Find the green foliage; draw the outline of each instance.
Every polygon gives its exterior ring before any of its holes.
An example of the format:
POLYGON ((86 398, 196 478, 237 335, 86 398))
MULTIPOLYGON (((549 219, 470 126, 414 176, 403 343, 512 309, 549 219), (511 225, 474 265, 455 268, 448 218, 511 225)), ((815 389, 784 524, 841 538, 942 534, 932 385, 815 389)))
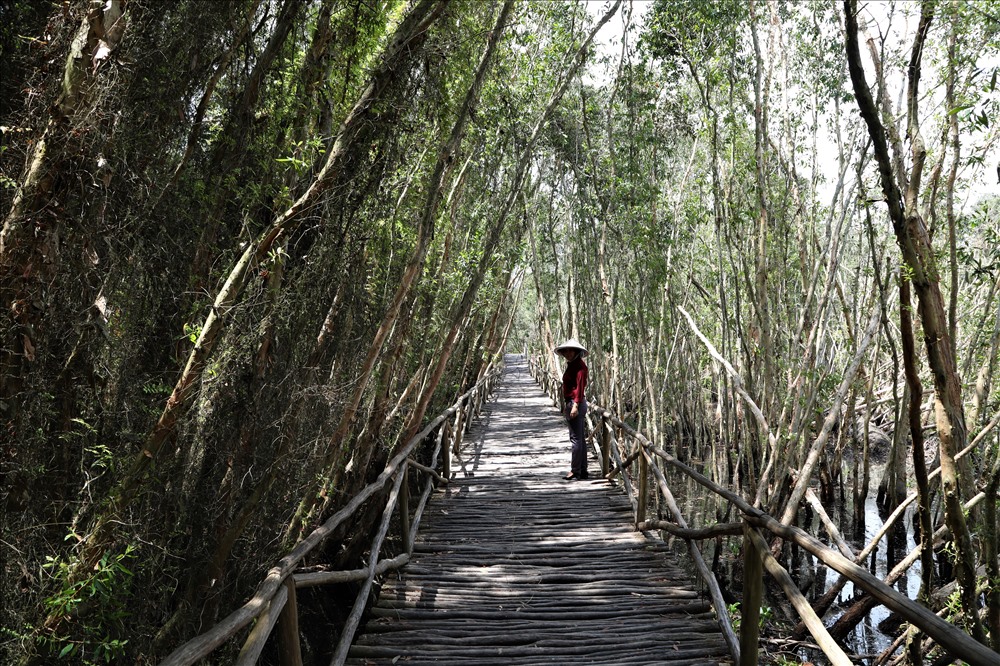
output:
MULTIPOLYGON (((200 336, 201 332, 201 326, 198 324, 192 324, 185 321, 183 328, 183 335, 191 344, 195 344, 200 336)), ((151 392, 144 386, 144 391, 148 393, 151 392)))
MULTIPOLYGON (((132 571, 127 564, 137 556, 134 547, 129 545, 121 552, 116 554, 106 553, 95 568, 79 581, 71 579, 69 561, 48 555, 42 567, 50 576, 50 585, 55 589, 42 602, 52 617, 68 619, 72 621, 68 628, 54 633, 43 632, 37 635, 41 647, 47 654, 55 654, 59 660, 77 656, 85 663, 111 663, 122 657, 129 639, 125 639, 127 623, 132 614, 128 606, 131 596, 132 571)), ((80 536, 72 532, 66 535, 66 540, 78 540, 80 536)))
POLYGON ((739 632, 741 624, 741 617, 740 602, 735 602, 727 605, 727 613, 729 614, 731 623, 735 632, 739 632))
POLYGON ((306 158, 305 156, 313 156, 322 145, 322 141, 321 137, 313 137, 299 142, 294 142, 290 147, 292 152, 288 157, 277 158, 275 161, 280 164, 285 164, 292 168, 299 175, 303 174, 312 164, 312 160, 306 158))
POLYGON ((799 658, 790 658, 779 654, 774 657, 773 663, 777 666, 800 666, 802 662, 799 658))
POLYGON ((684 61, 697 60, 709 60, 719 57, 725 57, 732 49, 742 23, 748 16, 747 4, 738 0, 727 0, 716 2, 702 2, 698 0, 655 0, 643 36, 643 43, 651 55, 663 62, 673 77, 679 75, 679 70, 687 67, 684 61))
MULTIPOLYGON (((727 609, 734 631, 739 632, 741 624, 742 615, 740 602, 735 602, 727 605, 727 609)), ((774 610, 768 606, 761 606, 759 612, 759 630, 763 631, 766 625, 774 616, 774 610)))

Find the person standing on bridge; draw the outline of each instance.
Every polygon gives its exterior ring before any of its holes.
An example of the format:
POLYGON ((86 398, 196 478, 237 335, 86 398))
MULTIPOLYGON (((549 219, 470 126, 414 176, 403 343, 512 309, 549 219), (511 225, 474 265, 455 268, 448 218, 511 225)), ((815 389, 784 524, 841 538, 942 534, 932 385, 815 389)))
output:
POLYGON ((564 401, 564 413, 568 422, 571 445, 571 472, 563 478, 569 481, 588 478, 585 430, 585 417, 587 410, 585 392, 588 376, 588 368, 583 359, 589 352, 576 339, 571 339, 556 347, 555 351, 567 360, 567 366, 562 378, 564 401))

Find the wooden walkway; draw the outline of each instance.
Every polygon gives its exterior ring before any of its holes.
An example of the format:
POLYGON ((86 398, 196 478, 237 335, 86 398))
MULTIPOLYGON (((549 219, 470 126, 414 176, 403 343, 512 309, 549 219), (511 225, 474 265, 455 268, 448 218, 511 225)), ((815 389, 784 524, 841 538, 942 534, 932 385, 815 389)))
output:
POLYGON ((728 653, 709 605, 664 545, 632 529, 631 506, 621 490, 599 479, 599 462, 591 455, 591 481, 564 482, 569 462, 568 436, 559 414, 529 376, 524 360, 508 356, 507 374, 495 401, 485 406, 481 420, 468 435, 464 460, 453 462, 453 481, 429 503, 411 562, 383 583, 380 598, 351 649, 348 663, 355 664, 660 664, 713 664, 728 661, 728 653))

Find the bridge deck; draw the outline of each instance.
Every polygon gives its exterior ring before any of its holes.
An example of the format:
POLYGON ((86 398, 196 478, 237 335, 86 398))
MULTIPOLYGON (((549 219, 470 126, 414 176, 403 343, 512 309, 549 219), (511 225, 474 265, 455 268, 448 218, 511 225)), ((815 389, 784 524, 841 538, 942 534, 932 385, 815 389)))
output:
MULTIPOLYGON (((455 461, 453 482, 429 503, 411 563, 384 582, 379 601, 351 649, 349 664, 382 664, 714 664, 729 657, 711 609, 665 545, 632 530, 630 504, 621 491, 602 480, 568 482, 561 479, 568 471, 569 441, 559 414, 531 379, 523 362, 509 356, 507 377, 467 439, 465 461, 455 461)), ((600 463, 590 460, 592 478, 600 463)))

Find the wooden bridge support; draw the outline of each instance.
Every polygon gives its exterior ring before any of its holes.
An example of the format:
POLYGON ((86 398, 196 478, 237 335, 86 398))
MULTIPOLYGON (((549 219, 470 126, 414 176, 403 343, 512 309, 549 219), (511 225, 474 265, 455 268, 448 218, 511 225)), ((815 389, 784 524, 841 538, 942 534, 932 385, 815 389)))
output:
MULTIPOLYGON (((280 639, 278 650, 280 666, 302 666, 295 588, 351 581, 365 581, 354 605, 363 608, 375 576, 400 567, 409 562, 414 535, 433 481, 445 483, 450 476, 450 456, 452 448, 460 445, 462 435, 494 389, 501 373, 495 366, 471 389, 460 397, 453 406, 433 420, 419 433, 409 440, 388 463, 380 475, 342 508, 297 545, 270 570, 250 600, 206 632, 181 645, 162 662, 162 666, 192 666, 237 635, 249 624, 254 623, 235 663, 239 666, 251 666, 256 664, 270 634, 276 630, 280 639), (383 519, 372 545, 372 562, 365 569, 294 574, 294 570, 311 550, 320 544, 373 495, 387 486, 394 479, 383 513, 383 519), (405 552, 390 559, 378 559, 392 513, 398 511, 405 552), (411 465, 428 477, 424 493, 411 518, 407 470, 411 465), (411 459, 418 445, 436 431, 439 448, 433 454, 430 468, 411 459), (432 469, 439 453, 443 455, 444 474, 439 475, 432 469)), ((359 618, 353 612, 344 630, 334 663, 342 663, 359 618)))
POLYGON ((278 640, 279 662, 280 666, 303 666, 299 638, 296 589, 294 577, 287 577, 283 584, 287 591, 287 601, 278 619, 278 640))
MULTIPOLYGON (((638 502, 636 510, 636 518, 635 522, 637 527, 646 520, 647 507, 648 503, 648 479, 649 473, 647 456, 643 455, 639 455, 638 459, 639 463, 638 480, 638 502)), ((635 446, 641 447, 640 443, 636 441, 635 446)))
POLYGON ((610 472, 611 444, 608 432, 610 425, 605 417, 601 415, 598 421, 599 440, 601 452, 602 475, 606 475, 610 472))
POLYGON ((399 519, 403 551, 408 554, 412 554, 412 544, 410 540, 410 502, 408 465, 404 465, 400 471, 403 476, 401 484, 399 504, 399 519))
POLYGON ((460 410, 456 415, 453 430, 452 428, 453 440, 451 445, 454 453, 459 452, 462 444, 465 427, 464 411, 460 410))
POLYGON ((441 426, 439 432, 437 445, 440 449, 442 457, 442 475, 444 479, 450 481, 451 477, 451 451, 448 432, 450 428, 450 421, 445 421, 441 426))
POLYGON ((289 595, 286 586, 281 586, 268 604, 266 609, 258 618, 239 654, 236 661, 236 666, 255 666, 263 650, 268 637, 278 621, 282 611, 287 604, 289 595))
POLYGON ((740 643, 740 666, 758 666, 760 608, 763 592, 763 569, 761 557, 750 534, 751 527, 744 521, 743 526, 743 594, 741 606, 740 643))

